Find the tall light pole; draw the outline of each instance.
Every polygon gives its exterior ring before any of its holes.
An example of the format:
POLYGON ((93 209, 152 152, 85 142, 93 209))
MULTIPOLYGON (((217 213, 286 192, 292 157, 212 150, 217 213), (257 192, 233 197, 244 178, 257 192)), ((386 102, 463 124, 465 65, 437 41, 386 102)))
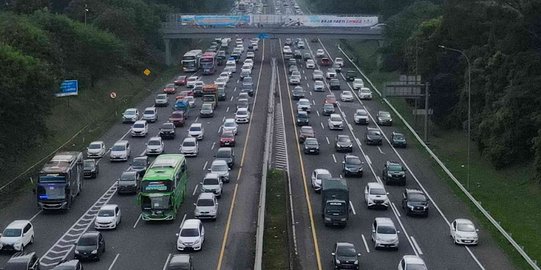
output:
POLYGON ((471 139, 471 64, 468 56, 461 50, 447 47, 443 45, 438 45, 439 48, 459 53, 466 59, 468 66, 468 84, 467 82, 468 88, 468 110, 467 137, 467 188, 469 191, 470 181, 470 161, 471 151, 470 147, 471 139))
POLYGON ((87 4, 85 4, 84 9, 84 23, 86 26, 87 22, 87 13, 89 10, 87 4))

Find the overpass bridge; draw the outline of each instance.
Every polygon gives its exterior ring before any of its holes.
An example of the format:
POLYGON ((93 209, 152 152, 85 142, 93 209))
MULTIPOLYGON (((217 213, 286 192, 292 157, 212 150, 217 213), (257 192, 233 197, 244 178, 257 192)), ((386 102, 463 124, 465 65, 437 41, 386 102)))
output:
POLYGON ((304 37, 326 39, 342 39, 383 40, 381 28, 372 27, 378 23, 378 16, 345 16, 321 15, 207 15, 170 14, 162 25, 161 30, 165 45, 166 52, 166 65, 172 65, 170 41, 175 39, 192 38, 210 38, 228 36, 236 36, 246 38, 262 36, 266 38, 304 37))

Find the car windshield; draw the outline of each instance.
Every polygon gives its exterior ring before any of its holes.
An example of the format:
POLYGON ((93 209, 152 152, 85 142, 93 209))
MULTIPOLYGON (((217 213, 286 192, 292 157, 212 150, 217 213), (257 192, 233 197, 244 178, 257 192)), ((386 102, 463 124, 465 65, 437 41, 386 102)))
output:
POLYGON ((145 110, 144 114, 154 114, 155 113, 154 110, 145 110))
POLYGON ((191 126, 189 130, 190 131, 201 131, 201 127, 199 126, 191 126))
POLYGON ((409 201, 414 202, 426 202, 427 200, 425 195, 421 194, 417 194, 419 193, 415 194, 410 194, 409 199, 409 201))
POLYGON ((342 256, 349 257, 353 257, 357 255, 357 253, 355 249, 351 246, 338 246, 336 251, 337 255, 342 256))
POLYGON ((222 136, 222 138, 233 138, 234 136, 234 134, 229 132, 225 133, 223 133, 222 136))
POLYGON ((388 170, 391 171, 402 171, 403 169, 401 165, 397 164, 392 164, 388 166, 388 170))
POLYGON ((148 143, 148 145, 157 146, 161 145, 161 142, 158 140, 150 140, 148 143))
POLYGON ((214 206, 214 201, 211 199, 199 199, 197 202, 197 206, 214 206))
POLYGON ((202 110, 212 110, 212 104, 204 103, 206 104, 202 104, 202 110))
POLYGON ((217 158, 229 158, 231 156, 231 152, 227 150, 219 150, 216 155, 217 158))
POLYGON ((407 268, 405 269, 412 270, 427 270, 426 265, 422 264, 413 264, 409 263, 408 265, 407 263, 407 268))
POLYGON ((164 123, 161 128, 164 129, 174 129, 174 125, 171 123, 164 123))
POLYGON ((219 185, 219 179, 215 178, 205 178, 203 181, 203 185, 219 185))
POLYGON ((101 149, 101 144, 95 143, 96 144, 92 143, 94 144, 90 144, 88 148, 91 149, 101 149))
POLYGON ((361 163, 360 159, 359 159, 355 157, 349 157, 347 158, 346 159, 346 163, 353 165, 360 165, 361 163))
POLYGON ((350 141, 349 137, 345 136, 339 136, 338 139, 339 142, 350 142, 350 141))
POLYGON ((361 91, 360 89, 361 93, 368 93, 372 92, 368 89, 361 89, 361 91))
POLYGON ((303 113, 299 113, 298 116, 298 118, 309 118, 308 115, 309 114, 303 113))
POLYGON ((370 194, 373 195, 386 195, 386 191, 382 188, 373 188, 371 189, 370 190, 370 194))
POLYGON ((136 174, 134 173, 123 173, 120 178, 120 181, 134 181, 136 177, 135 178, 136 174))
POLYGON ((387 118, 391 116, 389 112, 380 112, 380 116, 382 117, 386 117, 387 118))
POLYGON ((133 110, 128 110, 123 114, 128 115, 135 115, 136 112, 133 110))
POLYGON ((301 128, 301 132, 304 133, 312 133, 313 131, 314 130, 310 127, 308 126, 304 126, 301 128))
POLYGON ((379 131, 377 130, 370 130, 369 129, 368 134, 374 136, 379 136, 381 135, 379 131))
POLYGON ((169 88, 174 88, 175 87, 174 84, 167 84, 166 87, 169 88))
POLYGON ((156 99, 167 99, 167 96, 165 95, 160 94, 156 96, 156 99))
POLYGON ((125 146, 123 145, 115 145, 112 147, 112 151, 123 151, 125 150, 125 146))
POLYGON ((394 137, 394 139, 399 140, 403 140, 404 138, 405 137, 401 134, 396 134, 392 137, 394 137))
MULTIPOLYGON (((306 105, 310 105, 310 102, 307 100, 301 100, 300 102, 299 100, 299 105, 304 105, 302 106, 306 105)), ((302 89, 301 90, 302 92, 302 89)))
POLYGON ((353 94, 351 92, 347 91, 343 92, 342 91, 342 95, 346 96, 350 96, 353 94))
POLYGON ((333 177, 329 174, 325 173, 321 173, 317 175, 317 178, 323 180, 327 180, 332 178, 333 177))
POLYGON ((132 163, 132 166, 146 166, 146 160, 144 159, 139 158, 135 158, 132 163))
POLYGON ((473 224, 468 224, 460 223, 457 225, 457 229, 458 231, 467 232, 474 232, 475 230, 475 228, 473 224))
POLYGON ((181 230, 180 236, 185 237, 198 237, 199 235, 198 229, 194 228, 186 228, 181 230))
POLYGON ((235 127, 235 123, 233 122, 225 122, 224 125, 224 127, 235 127))
POLYGON ((196 145, 195 141, 190 140, 188 141, 184 141, 182 146, 185 147, 192 147, 196 145))
POLYGON ((341 121, 342 120, 340 116, 331 116, 330 119, 332 121, 341 121))
POLYGON ((138 124, 134 124, 133 127, 136 128, 144 128, 145 125, 141 123, 136 123, 138 124))
POLYGON ((239 116, 243 116, 247 115, 247 111, 240 110, 238 111, 237 111, 236 115, 238 116, 241 115, 239 116))
POLYGON ((363 110, 358 110, 360 111, 356 111, 356 114, 360 116, 366 116, 367 114, 367 112, 363 110))
POLYGON ((377 233, 382 234, 396 234, 396 231, 394 227, 390 226, 378 226, 377 231, 377 233))
POLYGON ((104 210, 100 210, 98 213, 98 217, 113 217, 114 215, 114 210, 110 209, 106 209, 104 210))
POLYGON ((334 100, 336 97, 333 95, 327 95, 326 98, 328 100, 334 100))
POLYGON ((227 171, 228 169, 228 168, 227 164, 213 164, 211 167, 211 171, 227 171))
POLYGON ((20 229, 10 228, 6 228, 8 229, 5 229, 2 236, 5 237, 16 237, 21 236, 22 230, 20 229))
POLYGON ((94 161, 92 160, 84 160, 83 163, 83 167, 86 169, 90 169, 94 167, 94 161))
POLYGON ((97 242, 97 241, 96 237, 92 236, 93 237, 82 237, 79 239, 78 246, 96 246, 97 242))

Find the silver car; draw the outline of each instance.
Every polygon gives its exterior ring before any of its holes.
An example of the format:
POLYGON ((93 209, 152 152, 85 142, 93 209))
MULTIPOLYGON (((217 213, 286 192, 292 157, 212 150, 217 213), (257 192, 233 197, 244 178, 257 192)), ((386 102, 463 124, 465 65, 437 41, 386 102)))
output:
POLYGON ((95 142, 91 142, 87 148, 87 157, 90 158, 100 158, 104 156, 107 150, 106 151, 106 147, 103 141, 93 141, 95 142))
POLYGON ((230 182, 229 173, 230 169, 225 160, 214 160, 208 170, 212 173, 214 173, 218 175, 222 181, 227 183, 230 182))
POLYGON ((197 156, 198 154, 198 143, 196 139, 194 138, 189 137, 184 139, 181 145, 181 150, 180 152, 186 156, 197 156))
POLYGON ((377 217, 372 224, 372 232, 371 237, 374 244, 374 249, 383 248, 393 248, 398 249, 399 241, 398 232, 395 227, 394 222, 390 218, 382 217, 377 217))
POLYGON ((388 208, 390 204, 390 202, 387 195, 388 195, 383 185, 377 182, 369 182, 366 186, 364 192, 365 202, 367 203, 367 207, 369 208, 374 207, 379 207, 388 208))
POLYGON ((199 219, 211 219, 216 220, 218 212, 218 202, 214 193, 206 192, 202 192, 199 196, 195 204, 194 202, 195 207, 194 212, 194 216, 199 219))
POLYGON ((196 138, 198 140, 202 140, 204 137, 204 129, 201 123, 192 123, 189 128, 188 130, 189 136, 196 138))
POLYGON ((209 192, 214 194, 218 197, 220 197, 222 193, 223 183, 223 182, 218 174, 214 173, 207 173, 201 183, 201 192, 209 192))

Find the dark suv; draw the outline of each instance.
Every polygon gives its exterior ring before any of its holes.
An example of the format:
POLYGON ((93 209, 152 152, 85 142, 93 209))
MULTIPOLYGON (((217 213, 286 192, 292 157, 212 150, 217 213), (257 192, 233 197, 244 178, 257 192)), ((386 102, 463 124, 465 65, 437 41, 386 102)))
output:
POLYGON ((420 190, 416 189, 405 189, 403 196, 402 203, 402 207, 405 211, 407 215, 417 215, 428 216, 429 210, 429 200, 427 196, 420 190))
POLYGON ((342 170, 344 174, 345 177, 352 175, 357 175, 360 177, 364 176, 363 175, 363 163, 358 156, 353 155, 349 154, 344 155, 343 168, 342 170))
POLYGON ((333 258, 334 266, 335 269, 359 269, 359 261, 360 253, 357 253, 354 245, 350 243, 344 242, 337 242, 334 246, 332 254, 333 258))
POLYGON ((353 145, 349 136, 347 135, 337 135, 335 141, 335 148, 337 152, 352 152, 353 150, 353 145))
POLYGON ((174 124, 170 122, 165 122, 167 123, 163 123, 159 130, 159 136, 163 139, 174 139, 175 137, 175 126, 174 124))
POLYGON ((372 144, 375 145, 382 145, 383 139, 383 138, 382 134, 380 130, 376 128, 367 128, 365 140, 365 143, 368 145, 372 144))
POLYGON ((24 253, 20 252, 15 254, 7 261, 7 262, 2 269, 23 270, 38 270, 40 269, 39 262, 39 258, 37 257, 35 252, 28 253, 24 253))
POLYGON ((406 148, 407 146, 407 142, 405 137, 404 134, 396 132, 393 132, 391 138, 391 143, 393 146, 398 148, 399 147, 406 148))
POLYGON ((382 173, 382 178, 386 185, 387 184, 396 183, 402 185, 406 185, 406 170, 400 163, 392 161, 387 161, 384 166, 382 173))

